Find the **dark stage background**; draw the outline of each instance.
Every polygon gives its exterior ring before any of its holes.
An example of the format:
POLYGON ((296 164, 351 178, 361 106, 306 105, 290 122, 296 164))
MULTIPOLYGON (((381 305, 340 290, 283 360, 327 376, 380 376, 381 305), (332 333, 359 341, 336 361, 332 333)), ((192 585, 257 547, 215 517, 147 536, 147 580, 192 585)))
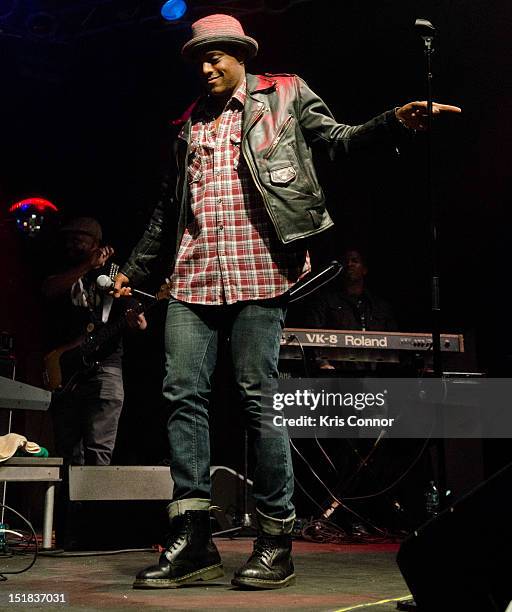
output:
MULTIPOLYGON (((347 123, 359 123, 387 109, 425 96, 423 43, 413 28, 416 17, 429 18, 439 30, 434 58, 435 100, 460 105, 464 114, 439 121, 435 136, 435 193, 440 211, 442 329, 475 338, 477 368, 493 375, 510 375, 510 334, 508 305, 510 197, 509 150, 512 138, 511 2, 475 0, 402 0, 374 2, 317 0, 296 4, 283 13, 264 11, 239 15, 247 32, 260 42, 260 53, 249 67, 251 72, 297 72, 327 102, 337 119, 347 123)), ((188 35, 188 27, 162 24, 158 17, 159 2, 111 2, 125 11, 93 28, 91 23, 60 22, 55 35, 40 36, 2 26, 0 36, 2 93, 1 97, 0 236, 2 301, 0 327, 15 336, 19 380, 40 385, 41 321, 38 286, 55 242, 50 223, 40 237, 31 240, 17 234, 6 212, 11 203, 31 195, 46 197, 59 206, 61 218, 82 214, 98 217, 104 228, 105 240, 116 248, 116 261, 124 262, 153 209, 173 132, 168 122, 181 114, 198 93, 193 71, 182 63, 178 52, 188 35), (157 18, 138 23, 130 11, 142 7, 157 18)), ((320 151, 317 161, 336 228, 310 246, 316 267, 338 255, 344 246, 357 245, 368 253, 372 288, 393 303, 402 331, 424 331, 430 328, 429 251, 429 211, 425 202, 425 139, 419 135, 397 154, 389 149, 331 163, 320 151)), ((158 312, 148 333, 129 339, 126 357, 127 398, 116 451, 117 463, 155 463, 166 459, 165 414, 158 397, 162 372, 161 333, 164 312, 158 312)), ((220 392, 213 445, 213 463, 234 465, 229 394, 220 392)), ((20 2, 27 15, 41 7, 58 15, 65 5, 79 7, 82 1, 57 3, 20 2)), ((47 443, 48 427, 40 418, 30 417, 25 427, 40 443, 47 443)), ((211 2, 211 10, 195 10, 193 0, 185 21, 219 10, 219 2, 211 2)), ((248 1, 231 3, 240 9, 264 4, 248 1)), ((149 288, 155 290, 160 279, 155 278, 149 288)))

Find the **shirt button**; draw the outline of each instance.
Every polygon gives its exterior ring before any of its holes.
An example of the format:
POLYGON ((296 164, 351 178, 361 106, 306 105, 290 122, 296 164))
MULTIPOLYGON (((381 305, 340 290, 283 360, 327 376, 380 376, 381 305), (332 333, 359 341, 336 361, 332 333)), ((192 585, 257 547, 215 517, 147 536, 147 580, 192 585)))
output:
POLYGON ((222 201, 222 198, 218 198, 218 203, 222 203, 223 199, 222 201))
POLYGON ((223 230, 224 228, 223 224, 220 224, 218 227, 219 230, 223 230))

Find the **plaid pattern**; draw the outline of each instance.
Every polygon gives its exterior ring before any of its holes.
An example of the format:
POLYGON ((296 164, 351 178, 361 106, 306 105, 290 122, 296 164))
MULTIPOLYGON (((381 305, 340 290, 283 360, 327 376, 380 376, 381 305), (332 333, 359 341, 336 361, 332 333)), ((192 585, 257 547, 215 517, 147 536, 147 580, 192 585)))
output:
POLYGON ((245 80, 225 107, 216 134, 214 122, 205 110, 192 124, 188 176, 193 221, 187 226, 178 252, 176 264, 171 280, 171 295, 184 302, 211 305, 230 304, 240 301, 267 299, 281 295, 297 282, 310 268, 309 257, 304 249, 284 248, 277 237, 261 197, 240 152, 243 109, 246 95, 245 80))

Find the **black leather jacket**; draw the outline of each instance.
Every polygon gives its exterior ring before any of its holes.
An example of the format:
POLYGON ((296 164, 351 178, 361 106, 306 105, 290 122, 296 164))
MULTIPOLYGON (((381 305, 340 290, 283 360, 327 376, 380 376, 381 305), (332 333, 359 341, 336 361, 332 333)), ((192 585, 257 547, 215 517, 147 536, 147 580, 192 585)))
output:
MULTIPOLYGON (((247 75, 247 95, 244 110, 242 132, 242 153, 277 234, 283 244, 310 237, 331 227, 333 223, 325 207, 325 198, 317 178, 312 158, 311 146, 317 143, 326 146, 331 157, 377 142, 396 142, 402 129, 392 109, 361 125, 349 126, 336 122, 326 104, 296 75, 247 75)), ((163 192, 145 232, 122 270, 133 284, 138 284, 148 275, 150 264, 167 249, 171 268, 189 218, 187 171, 188 150, 192 123, 196 106, 192 106, 175 148, 177 169, 174 194, 170 193, 169 185, 164 183, 163 192)))

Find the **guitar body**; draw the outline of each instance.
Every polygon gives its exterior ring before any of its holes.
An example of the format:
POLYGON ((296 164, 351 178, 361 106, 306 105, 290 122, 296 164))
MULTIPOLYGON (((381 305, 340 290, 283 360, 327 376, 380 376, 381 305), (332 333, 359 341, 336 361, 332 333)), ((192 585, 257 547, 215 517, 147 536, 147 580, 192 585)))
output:
POLYGON ((90 372, 96 367, 96 363, 92 360, 86 359, 83 351, 84 337, 81 337, 68 344, 59 347, 53 350, 44 357, 44 385, 47 390, 54 392, 63 392, 71 390, 76 383, 79 376, 90 372))

